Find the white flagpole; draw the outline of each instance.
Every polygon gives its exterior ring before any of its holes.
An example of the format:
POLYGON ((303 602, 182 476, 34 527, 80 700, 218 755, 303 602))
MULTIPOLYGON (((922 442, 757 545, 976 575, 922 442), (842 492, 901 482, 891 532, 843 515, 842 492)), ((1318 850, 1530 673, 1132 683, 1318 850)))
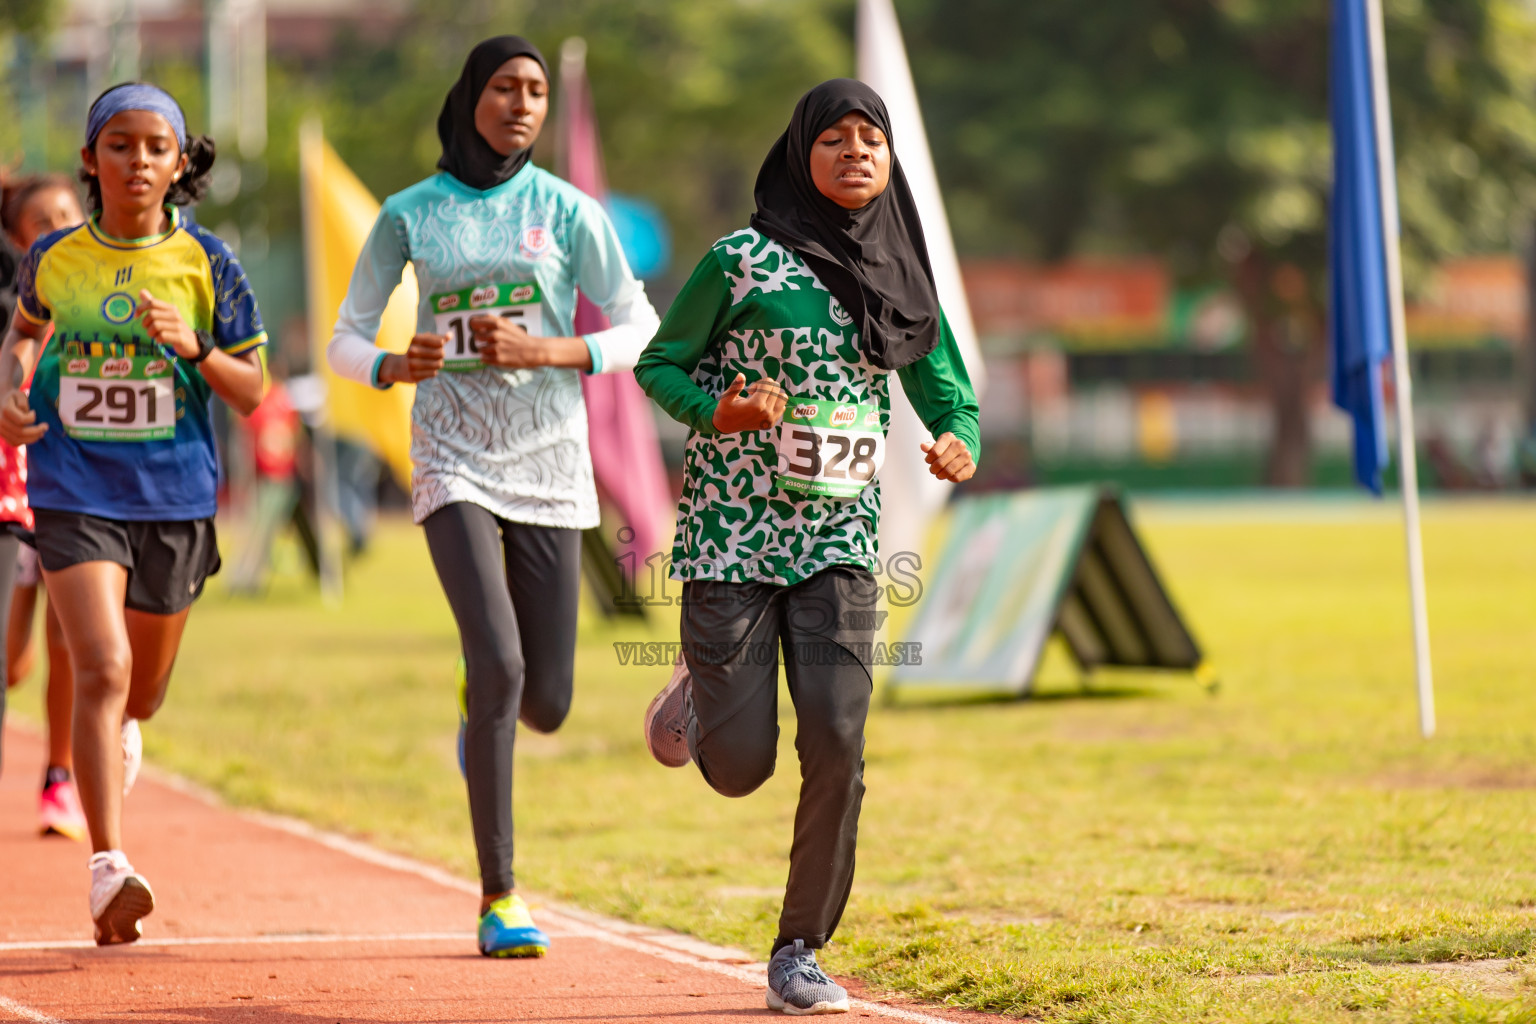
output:
POLYGON ((1395 158, 1391 128, 1381 0, 1366 0, 1372 72, 1372 89, 1386 267, 1389 290, 1389 306, 1398 429, 1400 473, 1415 655, 1415 668, 1421 732, 1426 739, 1433 735, 1436 727, 1421 533, 1411 383, 1405 324, 1399 241, 1400 236, 1395 170, 1395 158))
MULTIPOLYGON (((856 17, 857 77, 881 94, 891 119, 896 148, 921 218, 937 292, 978 399, 983 398, 986 380, 958 262, 897 17, 891 0, 859 0, 856 17)), ((931 437, 898 384, 893 379, 890 390, 891 410, 887 455, 880 476, 883 503, 879 543, 880 558, 886 563, 899 552, 923 553, 928 530, 954 489, 930 474, 919 445, 931 437)))

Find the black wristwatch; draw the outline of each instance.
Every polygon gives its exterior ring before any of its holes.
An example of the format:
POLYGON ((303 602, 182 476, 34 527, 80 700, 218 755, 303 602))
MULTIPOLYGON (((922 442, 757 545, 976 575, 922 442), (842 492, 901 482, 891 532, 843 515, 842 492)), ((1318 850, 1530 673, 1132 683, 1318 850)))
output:
POLYGON ((199 329, 194 331, 199 347, 197 355, 186 360, 194 364, 200 363, 206 359, 216 347, 213 343, 210 335, 207 331, 199 329))

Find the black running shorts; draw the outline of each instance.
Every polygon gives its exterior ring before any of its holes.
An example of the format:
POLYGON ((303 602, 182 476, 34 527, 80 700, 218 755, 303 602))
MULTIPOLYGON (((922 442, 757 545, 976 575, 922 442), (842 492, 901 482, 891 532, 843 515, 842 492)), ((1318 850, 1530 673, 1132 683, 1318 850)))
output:
POLYGON ((129 573, 124 607, 149 614, 170 615, 186 609, 202 592, 206 579, 221 567, 213 518, 185 521, 123 521, 77 513, 34 508, 36 545, 43 569, 53 573, 88 561, 109 561, 124 566, 129 573))

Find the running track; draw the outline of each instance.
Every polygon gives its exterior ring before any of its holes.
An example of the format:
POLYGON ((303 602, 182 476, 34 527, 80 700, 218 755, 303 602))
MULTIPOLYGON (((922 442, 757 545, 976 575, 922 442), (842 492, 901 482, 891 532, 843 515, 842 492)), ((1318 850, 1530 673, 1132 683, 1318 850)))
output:
MULTIPOLYGON (((763 1008, 763 967, 746 954, 705 945, 682 936, 608 920, 529 897, 538 919, 554 940, 550 955, 540 960, 489 961, 476 954, 471 930, 478 887, 428 867, 283 820, 236 813, 151 772, 142 777, 129 801, 125 840, 131 859, 156 890, 157 910, 145 922, 146 938, 131 946, 97 949, 91 941, 86 845, 35 833, 36 797, 44 750, 36 734, 8 727, 0 786, 0 862, 6 869, 0 904, 0 1019, 43 1024, 132 1021, 272 1024, 530 1021, 644 1021, 695 1024, 783 1018, 763 1008)), ((981 1019, 978 1015, 857 1001, 849 1018, 903 1020, 918 1024, 981 1019)))

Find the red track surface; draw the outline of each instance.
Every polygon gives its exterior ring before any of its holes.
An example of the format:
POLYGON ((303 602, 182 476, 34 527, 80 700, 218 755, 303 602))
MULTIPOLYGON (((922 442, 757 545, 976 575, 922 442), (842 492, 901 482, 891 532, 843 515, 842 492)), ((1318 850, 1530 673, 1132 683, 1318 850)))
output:
MULTIPOLYGON (((320 1022, 645 1021, 697 1024, 781 1017, 764 1009, 760 968, 676 936, 629 927, 529 901, 554 942, 549 956, 539 960, 491 961, 477 955, 473 939, 475 889, 379 857, 372 862, 309 837, 232 812, 149 778, 142 778, 127 804, 124 841, 131 860, 154 888, 158 908, 145 922, 145 939, 135 945, 98 949, 89 941, 87 845, 38 836, 34 822, 44 748, 32 733, 8 728, 0 787, 0 862, 7 869, 0 904, 0 1021, 65 1022, 145 1021, 292 1024, 320 1022)), ((931 1013, 863 1004, 848 1016, 936 1021, 931 1013)))

